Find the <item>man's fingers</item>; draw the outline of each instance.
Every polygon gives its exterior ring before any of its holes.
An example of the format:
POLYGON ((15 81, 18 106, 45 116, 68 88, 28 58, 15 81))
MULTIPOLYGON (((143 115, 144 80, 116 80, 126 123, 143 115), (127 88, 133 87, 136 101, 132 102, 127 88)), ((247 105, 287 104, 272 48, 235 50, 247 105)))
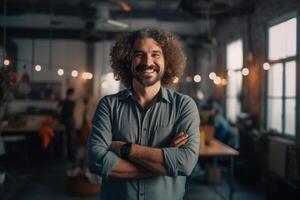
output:
POLYGON ((178 137, 185 137, 187 134, 183 132, 182 131, 179 135, 178 133, 178 137))
POLYGON ((176 136, 172 141, 170 146, 172 147, 181 146, 183 142, 184 145, 187 141, 188 135, 189 134, 187 134, 183 132, 182 132, 176 136))
POLYGON ((183 132, 181 132, 181 133, 177 135, 174 139, 176 140, 180 138, 187 137, 189 135, 183 132))
POLYGON ((185 136, 181 137, 175 140, 174 143, 176 145, 180 143, 185 140, 187 140, 187 138, 188 137, 185 136))
POLYGON ((187 144, 185 143, 189 140, 186 138, 185 139, 175 145, 176 147, 180 147, 185 144, 187 144))

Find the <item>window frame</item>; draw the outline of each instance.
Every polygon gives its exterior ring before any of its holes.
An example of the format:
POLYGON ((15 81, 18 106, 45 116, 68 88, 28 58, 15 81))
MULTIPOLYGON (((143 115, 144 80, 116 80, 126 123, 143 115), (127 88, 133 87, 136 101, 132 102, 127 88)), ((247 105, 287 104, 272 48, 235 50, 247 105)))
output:
MULTIPOLYGON (((297 12, 291 12, 271 20, 267 24, 265 30, 265 52, 266 52, 265 56, 265 60, 272 66, 272 65, 281 63, 283 67, 282 79, 282 89, 283 89, 281 97, 282 103, 282 114, 281 116, 282 130, 279 135, 284 138, 295 140, 300 140, 299 136, 299 132, 300 124, 296 122, 299 121, 300 117, 299 106, 299 96, 300 90, 299 92, 300 87, 298 83, 300 79, 298 78, 300 77, 299 72, 300 72, 299 67, 299 46, 300 42, 299 31, 300 30, 299 13, 297 12), (296 18, 296 55, 285 58, 281 58, 276 60, 269 60, 269 31, 271 27, 292 19, 292 18, 296 18), (290 97, 286 96, 286 64, 291 61, 295 61, 296 65, 296 86, 295 97, 290 97), (286 99, 295 99, 296 104, 295 113, 295 135, 290 135, 286 133, 285 115, 286 115, 286 99)), ((267 129, 268 125, 268 100, 275 98, 270 98, 268 89, 269 87, 269 71, 270 70, 266 71, 264 79, 265 79, 264 98, 264 128, 267 129)))

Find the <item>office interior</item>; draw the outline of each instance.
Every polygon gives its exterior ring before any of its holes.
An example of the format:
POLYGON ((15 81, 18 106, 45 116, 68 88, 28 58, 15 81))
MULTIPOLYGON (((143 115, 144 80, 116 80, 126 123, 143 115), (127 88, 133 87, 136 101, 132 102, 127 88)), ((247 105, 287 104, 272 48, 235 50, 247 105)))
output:
POLYGON ((182 77, 175 77, 171 88, 193 98, 197 106, 201 121, 200 126, 199 160, 192 173, 187 179, 185 200, 202 199, 248 199, 255 200, 300 199, 300 56, 300 1, 294 0, 41 0, 0 0, 0 6, 0 159, 0 199, 99 199, 101 191, 101 177, 95 176, 88 172, 86 164, 86 142, 83 138, 76 146, 76 153, 77 164, 71 163, 67 156, 65 129, 58 110, 59 102, 64 99, 68 88, 74 88, 76 99, 74 114, 75 121, 74 126, 79 136, 88 135, 91 121, 98 101, 106 95, 117 93, 124 88, 114 75, 110 66, 110 50, 117 38, 125 34, 146 26, 160 27, 176 35, 181 43, 187 58, 187 66, 182 77))

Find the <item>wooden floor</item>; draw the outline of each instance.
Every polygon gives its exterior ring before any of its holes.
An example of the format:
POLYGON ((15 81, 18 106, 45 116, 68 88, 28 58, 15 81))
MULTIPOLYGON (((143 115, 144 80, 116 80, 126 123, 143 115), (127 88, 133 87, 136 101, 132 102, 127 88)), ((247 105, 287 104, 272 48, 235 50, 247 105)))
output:
MULTIPOLYGON (((1 200, 38 200, 42 199, 45 200, 51 199, 62 200, 75 200, 79 199, 88 200, 99 200, 99 193, 93 196, 83 197, 79 197, 68 195, 65 190, 66 171, 70 164, 64 160, 58 159, 47 159, 36 161, 32 160, 25 168, 22 164, 23 161, 12 163, 6 165, 10 177, 7 177, 5 184, 0 186, 0 192, 1 200)), ((197 200, 201 199, 210 200, 217 200, 221 199, 215 191, 215 187, 205 184, 196 177, 198 176, 193 176, 194 178, 189 178, 187 182, 185 200, 197 200)), ((237 183, 235 186, 236 190, 234 194, 234 199, 253 200, 262 200, 264 196, 262 190, 263 186, 243 185, 237 183)), ((216 186, 219 191, 226 192, 227 188, 225 182, 224 182, 216 186)))

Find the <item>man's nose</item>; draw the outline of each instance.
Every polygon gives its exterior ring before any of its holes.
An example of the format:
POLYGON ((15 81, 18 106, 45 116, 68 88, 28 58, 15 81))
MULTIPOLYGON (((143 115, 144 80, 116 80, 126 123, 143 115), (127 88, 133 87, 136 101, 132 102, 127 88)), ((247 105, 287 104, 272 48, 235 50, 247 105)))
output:
POLYGON ((153 60, 151 56, 152 55, 145 55, 143 60, 143 64, 144 64, 148 66, 153 65, 153 60))

